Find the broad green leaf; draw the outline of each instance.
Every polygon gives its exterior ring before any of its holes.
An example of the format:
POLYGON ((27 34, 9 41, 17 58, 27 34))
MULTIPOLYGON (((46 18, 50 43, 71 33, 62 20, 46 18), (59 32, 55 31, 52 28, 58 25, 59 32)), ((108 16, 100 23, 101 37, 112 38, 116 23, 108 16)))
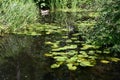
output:
POLYGON ((49 42, 45 42, 45 44, 54 44, 52 42, 48 41, 49 42))
POLYGON ((45 56, 50 57, 54 56, 53 55, 49 53, 46 53, 45 56))
POLYGON ((110 61, 106 60, 102 60, 99 62, 106 64, 110 63, 110 61))
POLYGON ((90 61, 84 60, 85 61, 81 61, 80 64, 82 66, 95 66, 93 65, 92 65, 90 61))
POLYGON ((36 32, 32 32, 31 35, 37 35, 37 33, 36 32))
POLYGON ((117 58, 113 57, 111 58, 110 59, 110 60, 116 62, 120 61, 120 58, 117 58))
POLYGON ((60 64, 53 64, 52 63, 51 68, 56 68, 60 67, 60 64))
POLYGON ((67 43, 72 42, 72 40, 68 39, 70 40, 66 40, 67 43))
POLYGON ((68 63, 70 64, 67 64, 68 69, 71 70, 76 70, 77 68, 75 65, 74 67, 72 63, 68 63))
POLYGON ((67 59, 67 57, 65 56, 57 56, 53 58, 56 59, 58 61, 66 61, 67 59))
POLYGON ((75 57, 71 57, 70 59, 67 59, 68 64, 69 63, 76 62, 77 58, 77 56, 73 56, 75 57))

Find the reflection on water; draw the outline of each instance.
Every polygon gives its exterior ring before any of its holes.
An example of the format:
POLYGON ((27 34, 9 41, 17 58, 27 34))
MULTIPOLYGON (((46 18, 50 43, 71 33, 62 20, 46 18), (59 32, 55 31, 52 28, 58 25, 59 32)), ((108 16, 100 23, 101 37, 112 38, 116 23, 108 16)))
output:
MULTIPOLYGON (((92 68, 87 68, 81 67, 76 71, 68 71, 66 67, 64 67, 56 69, 50 69, 50 64, 53 63, 53 60, 44 57, 44 53, 48 52, 50 50, 50 46, 45 45, 44 42, 44 36, 34 36, 16 35, 6 35, 6 36, 0 39, 0 80, 119 80, 120 78, 120 68, 119 70, 120 63, 101 64, 99 64, 92 68)), ((49 37, 48 35, 47 37, 49 37)))
MULTIPOLYGON (((49 35, 33 36, 9 34, 10 35, 4 35, 6 36, 0 38, 0 80, 120 80, 120 68, 119 70, 120 63, 99 64, 92 68, 86 67, 87 68, 82 67, 78 67, 80 68, 76 71, 70 71, 64 66, 60 68, 56 69, 51 69, 50 66, 54 61, 52 59, 44 57, 44 53, 46 53, 50 51, 51 49, 51 47, 45 44, 46 39, 53 40, 53 39, 56 40, 58 39, 54 37, 58 36, 54 34, 53 35, 49 35)), ((93 19, 95 18, 91 17, 86 16, 89 14, 85 14, 82 12, 70 13, 72 12, 58 12, 54 13, 54 12, 46 16, 42 16, 40 19, 41 23, 47 23, 51 26, 54 22, 55 25, 59 25, 61 27, 66 27, 68 28, 72 26, 76 27, 77 26, 82 26, 81 23, 83 22, 79 21, 85 19, 87 20, 93 19), (84 17, 82 16, 81 18, 81 14, 85 16, 84 17)), ((84 26, 86 27, 91 25, 92 23, 90 25, 84 26)))
POLYGON ((17 35, 8 35, 6 36, 0 40, 1 46, 0 44, 1 49, 0 58, 1 62, 0 60, 0 80, 16 80, 17 77, 17 80, 42 80, 42 75, 48 72, 49 72, 50 68, 49 70, 49 64, 50 62, 46 60, 43 56, 43 53, 48 52, 46 51, 50 49, 45 50, 46 47, 47 49, 47 47, 44 43, 44 37, 42 36, 33 36, 17 35), (45 63, 46 62, 48 63, 45 63))

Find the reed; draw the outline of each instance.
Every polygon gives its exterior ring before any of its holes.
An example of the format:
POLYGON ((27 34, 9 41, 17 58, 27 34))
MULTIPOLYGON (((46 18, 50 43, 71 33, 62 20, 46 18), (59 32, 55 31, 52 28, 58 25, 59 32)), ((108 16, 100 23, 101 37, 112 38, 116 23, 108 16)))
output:
POLYGON ((57 10, 60 9, 66 9, 67 7, 68 0, 51 0, 50 3, 51 10, 53 10, 53 11, 57 9, 57 10))
MULTIPOLYGON (((83 1, 80 0, 50 0, 50 7, 51 7, 51 10, 68 10, 69 9, 77 10, 79 8, 79 6, 84 5, 82 4, 83 3, 83 1)), ((85 1, 84 2, 85 2, 85 1)))
POLYGON ((77 3, 79 3, 79 0, 73 0, 75 1, 71 2, 71 8, 74 10, 78 9, 77 3))
POLYGON ((0 13, 0 25, 4 26, 2 27, 6 27, 10 30, 8 31, 15 31, 26 26, 27 25, 32 24, 36 22, 38 13, 36 9, 36 6, 34 2, 31 1, 33 0, 26 0, 28 1, 24 0, 26 1, 22 0, 2 0, 1 3, 0 10, 1 8, 0 13))

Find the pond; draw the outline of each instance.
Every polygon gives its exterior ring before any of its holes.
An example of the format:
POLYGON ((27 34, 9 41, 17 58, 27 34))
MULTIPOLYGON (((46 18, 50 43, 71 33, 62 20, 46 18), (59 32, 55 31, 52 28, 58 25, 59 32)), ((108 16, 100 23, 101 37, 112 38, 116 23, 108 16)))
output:
MULTIPOLYGON (((54 34, 51 34, 51 31, 46 32, 50 27, 47 29, 46 27, 46 30, 40 35, 17 34, 13 33, 9 34, 5 34, 4 36, 0 37, 0 80, 120 80, 120 70, 119 68, 120 64, 119 62, 117 63, 112 62, 108 64, 98 63, 93 67, 83 67, 79 66, 79 68, 75 71, 71 71, 66 68, 68 67, 62 66, 60 68, 52 69, 50 67, 54 62, 55 61, 51 58, 45 57, 45 53, 49 53, 47 52, 51 51, 51 46, 46 44, 45 45, 46 41, 54 41, 52 42, 58 41, 62 41, 62 42, 61 46, 66 45, 65 40, 67 40, 62 38, 61 39, 61 34, 55 32, 54 34), (45 31, 45 35, 44 33, 45 31)), ((40 17, 40 24, 43 25, 55 26, 58 27, 52 31, 57 31, 56 29, 67 29, 69 32, 60 31, 64 33, 62 35, 66 35, 70 37, 69 34, 78 33, 77 31, 81 31, 82 35, 85 31, 86 27, 89 27, 86 29, 88 29, 96 23, 95 21, 96 17, 95 16, 91 16, 85 11, 77 12, 73 12, 55 11, 57 12, 52 12, 51 14, 43 16, 40 17), (83 27, 83 32, 82 31, 79 27, 83 27), (86 25, 83 26, 83 23, 87 25, 85 26, 86 25), (75 31, 72 30, 76 29, 75 30, 75 31), (74 33, 69 33, 72 32, 74 33)), ((35 28, 34 28, 33 31, 37 29, 35 28)), ((36 33, 37 34, 40 32, 36 33)))

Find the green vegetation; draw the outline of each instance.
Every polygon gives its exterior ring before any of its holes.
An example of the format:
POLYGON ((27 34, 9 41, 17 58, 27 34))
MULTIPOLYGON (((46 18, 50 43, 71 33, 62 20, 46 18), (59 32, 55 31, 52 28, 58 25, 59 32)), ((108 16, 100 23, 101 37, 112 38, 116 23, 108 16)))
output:
POLYGON ((30 0, 26 2, 27 1, 15 0, 1 0, 0 3, 1 4, 0 7, 0 26, 1 30, 5 31, 6 32, 13 32, 25 27, 30 25, 31 24, 35 23, 37 19, 38 13, 38 12, 34 3, 30 0))
MULTIPOLYGON (((100 60, 103 63, 107 63, 111 62, 111 59, 108 58, 114 57, 118 57, 118 61, 120 60, 118 55, 119 55, 119 35, 119 14, 120 10, 119 9, 119 1, 115 0, 117 1, 107 1, 103 3, 104 8, 103 9, 100 5, 101 9, 97 9, 96 10, 100 12, 89 12, 89 14, 87 15, 81 15, 85 21, 85 24, 84 21, 79 22, 78 22, 77 26, 78 24, 79 31, 76 33, 70 34, 71 38, 69 38, 69 27, 67 33, 68 33, 65 38, 61 38, 61 40, 65 41, 66 45, 62 46, 61 45, 60 46, 61 42, 57 42, 49 43, 54 47, 49 55, 47 53, 46 56, 54 57, 52 58, 55 59, 56 63, 51 66, 51 68, 57 68, 61 66, 62 65, 67 65, 69 70, 76 70, 77 68, 77 66, 93 66, 97 63, 95 62, 100 60), (83 23, 83 26, 81 28, 81 22, 83 23), (100 15, 95 15, 93 14, 97 13, 100 15), (85 38, 87 40, 82 40, 85 38), (87 20, 85 20, 86 18, 87 16, 87 20), (98 19, 96 20, 98 21, 94 21, 94 20, 98 19), (56 45, 56 47, 53 46, 56 45), (93 22, 91 23, 92 20, 93 22), (111 18, 112 16, 112 20, 111 18)), ((90 7, 86 9, 92 10, 92 9, 94 10, 96 9, 91 8, 90 7)), ((86 7, 84 8, 85 10, 86 8, 86 7)), ((69 26, 69 21, 68 24, 69 26)), ((73 22, 72 20, 71 22, 73 22)), ((70 19, 69 20, 70 22, 70 19)))
MULTIPOLYGON (((55 70, 63 69, 67 70, 67 68, 70 72, 80 70, 83 71, 79 68, 84 68, 88 69, 88 67, 91 68, 95 66, 95 68, 97 64, 103 64, 108 65, 112 63, 116 63, 120 61, 120 5, 120 1, 118 0, 48 0, 50 1, 44 0, 29 0, 25 1, 21 0, 0 0, 0 56, 0 69, 2 69, 1 65, 4 65, 4 63, 9 63, 9 59, 14 62, 10 62, 11 64, 15 64, 14 67, 18 66, 19 68, 22 63, 24 65, 28 63, 26 56, 30 58, 31 64, 29 61, 29 64, 25 66, 27 66, 32 65, 31 70, 33 66, 37 69, 41 68, 40 65, 42 62, 42 67, 47 64, 43 61, 47 61, 47 59, 52 59, 48 63, 49 68, 56 68, 55 70), (50 9, 50 13, 47 15, 41 15, 40 9, 41 9, 46 6, 51 8, 50 9), (35 63, 38 67, 34 66, 35 63), (25 59, 25 62, 21 61, 25 59), (20 58, 22 59, 17 59, 20 58)), ((26 79, 29 80, 34 80, 34 76, 30 78, 32 79, 26 79)), ((20 67, 19 69, 18 67, 17 74, 19 74, 20 67)), ((33 75, 32 72, 31 74, 26 76, 30 76, 33 75)), ((17 80, 20 80, 18 76, 17 75, 17 80)), ((38 76, 39 73, 34 73, 38 76)), ((49 72, 51 70, 47 68, 49 72)), ((29 69, 28 72, 30 72, 29 69)))
POLYGON ((119 33, 120 35, 119 29, 120 31, 120 14, 119 16, 120 12, 120 8, 119 4, 120 6, 120 1, 118 0, 114 0, 116 1, 113 1, 110 3, 106 5, 104 5, 105 8, 103 9, 101 13, 101 17, 97 24, 94 28, 93 31, 94 29, 94 33, 91 34, 93 35, 91 35, 94 42, 94 44, 103 45, 105 45, 111 49, 113 55, 115 55, 115 53, 118 54, 116 53, 120 54, 117 52, 120 52, 120 45, 119 47, 120 42, 119 40, 120 38, 119 33))

